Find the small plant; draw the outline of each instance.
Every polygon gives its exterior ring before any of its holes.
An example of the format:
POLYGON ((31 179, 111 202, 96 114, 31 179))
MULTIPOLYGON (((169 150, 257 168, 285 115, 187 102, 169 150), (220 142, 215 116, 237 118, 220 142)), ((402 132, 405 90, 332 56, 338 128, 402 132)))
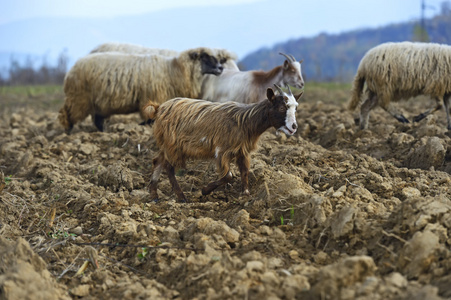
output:
POLYGON ((284 217, 282 216, 280 217, 281 223, 281 225, 284 225, 284 217))
POLYGON ((12 175, 8 175, 10 176, 5 176, 4 181, 5 179, 5 183, 8 184, 12 181, 12 175))
POLYGON ((138 253, 138 259, 142 260, 147 256, 148 252, 148 248, 147 247, 143 247, 142 246, 141 251, 142 252, 138 253))
POLYGON ((59 230, 55 232, 48 232, 48 236, 53 239, 62 239, 75 238, 77 235, 73 233, 69 233, 66 231, 61 231, 59 230))

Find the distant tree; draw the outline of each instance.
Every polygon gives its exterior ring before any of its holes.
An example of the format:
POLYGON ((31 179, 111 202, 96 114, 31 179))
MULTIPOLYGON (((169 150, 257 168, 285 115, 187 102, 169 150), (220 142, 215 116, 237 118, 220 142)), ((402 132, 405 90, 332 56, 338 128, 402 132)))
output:
POLYGON ((68 60, 67 49, 64 49, 59 55, 55 66, 49 65, 46 54, 43 57, 41 66, 37 68, 34 67, 34 63, 32 57, 28 55, 23 66, 16 58, 12 57, 10 59, 10 66, 6 76, 0 75, 0 85, 19 85, 24 84, 28 85, 33 84, 62 84, 68 67, 68 60))
POLYGON ((441 15, 451 17, 451 2, 449 1, 445 1, 441 3, 441 15))
POLYGON ((429 34, 428 33, 426 28, 420 24, 416 24, 413 29, 413 36, 412 40, 418 42, 430 42, 429 34))

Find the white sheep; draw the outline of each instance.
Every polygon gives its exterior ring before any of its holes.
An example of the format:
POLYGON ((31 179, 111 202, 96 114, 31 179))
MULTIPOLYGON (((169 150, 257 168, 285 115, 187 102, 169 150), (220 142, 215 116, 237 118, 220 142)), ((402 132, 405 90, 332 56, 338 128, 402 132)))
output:
MULTIPOLYGON (((109 52, 118 52, 131 54, 154 55, 160 55, 170 57, 175 57, 179 55, 179 52, 169 49, 151 48, 140 45, 126 43, 122 43, 108 42, 100 45, 93 49, 90 53, 109 52)), ((225 69, 238 70, 239 69, 235 61, 237 57, 236 55, 227 50, 211 48, 210 50, 215 56, 219 58, 221 63, 225 69)))
POLYGON ((278 66, 267 72, 261 71, 240 71, 225 69, 221 75, 216 77, 210 76, 207 77, 202 87, 202 99, 218 102, 222 102, 233 101, 245 103, 255 103, 265 99, 267 88, 275 84, 282 86, 290 85, 301 90, 304 86, 304 81, 302 76, 301 67, 302 60, 298 62, 293 56, 279 53, 287 58, 282 65, 278 66))
POLYGON ((79 59, 66 75, 64 82, 65 102, 59 113, 59 120, 68 133, 72 129, 73 125, 91 115, 97 128, 102 132, 104 119, 114 114, 126 114, 140 111, 143 105, 151 99, 154 103, 162 103, 167 100, 176 97, 185 97, 198 98, 205 73, 219 75, 223 68, 218 59, 208 48, 198 48, 181 52, 176 58, 170 58, 157 55, 135 55, 111 52, 107 53, 94 53, 79 59))
POLYGON ((362 92, 366 81, 366 88, 367 99, 361 104, 360 113, 360 128, 365 130, 368 126, 369 113, 377 104, 401 122, 409 122, 400 112, 390 103, 420 95, 425 95, 435 99, 437 103, 435 107, 413 118, 414 121, 419 121, 429 114, 441 108, 441 101, 443 101, 446 110, 448 130, 451 130, 451 121, 449 116, 451 89, 451 46, 431 43, 399 42, 401 43, 385 43, 371 49, 365 54, 360 63, 353 84, 352 97, 349 104, 349 109, 353 110, 360 104, 362 92))
POLYGON ((117 52, 133 54, 154 55, 159 55, 171 57, 175 57, 179 55, 179 52, 172 50, 167 49, 151 48, 145 47, 140 45, 125 43, 119 43, 112 42, 108 43, 104 43, 94 48, 90 53, 111 52, 117 52))

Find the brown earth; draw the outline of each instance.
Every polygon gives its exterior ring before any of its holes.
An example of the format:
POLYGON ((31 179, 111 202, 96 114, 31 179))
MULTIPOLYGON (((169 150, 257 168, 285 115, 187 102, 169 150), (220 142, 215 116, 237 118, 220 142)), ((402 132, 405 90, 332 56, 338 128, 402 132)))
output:
MULTIPOLYGON (((445 129, 445 113, 441 111, 416 124, 401 124, 380 109, 375 109, 371 116, 369 130, 359 131, 354 122, 354 116, 338 98, 347 98, 349 94, 309 93, 308 88, 298 111, 299 131, 292 137, 278 137, 272 129, 262 136, 258 149, 252 156, 249 197, 241 196, 237 169, 233 183, 206 196, 201 195, 200 188, 216 176, 213 161, 194 161, 178 173, 178 181, 191 203, 177 203, 166 176, 161 177, 159 203, 149 203, 147 185, 152 169, 151 162, 157 151, 151 127, 138 125, 138 115, 114 116, 108 122, 104 133, 96 132, 89 119, 77 125, 71 135, 66 135, 56 121, 58 105, 43 109, 39 104, 42 99, 29 99, 26 105, 2 108, 0 124, 0 253, 0 299, 410 299, 451 299, 451 239, 448 235, 451 225, 451 140, 445 129)), ((418 98, 397 104, 410 119, 433 104, 429 99, 418 98)))

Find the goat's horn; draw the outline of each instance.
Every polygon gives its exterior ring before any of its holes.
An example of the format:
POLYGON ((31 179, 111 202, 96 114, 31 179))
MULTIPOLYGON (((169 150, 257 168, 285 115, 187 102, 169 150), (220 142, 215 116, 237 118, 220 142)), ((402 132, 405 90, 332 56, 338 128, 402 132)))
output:
POLYGON ((293 61, 296 61, 295 57, 291 54, 289 54, 293 61))
POLYGON ((279 52, 279 54, 285 56, 287 59, 288 60, 292 62, 296 61, 295 60, 293 56, 293 58, 289 56, 288 55, 281 52, 279 52))
POLYGON ((281 95, 283 95, 283 91, 280 86, 279 86, 276 84, 274 84, 275 88, 278 90, 281 95))
POLYGON ((293 95, 289 85, 287 83, 286 87, 287 87, 290 94, 291 95, 293 95))

